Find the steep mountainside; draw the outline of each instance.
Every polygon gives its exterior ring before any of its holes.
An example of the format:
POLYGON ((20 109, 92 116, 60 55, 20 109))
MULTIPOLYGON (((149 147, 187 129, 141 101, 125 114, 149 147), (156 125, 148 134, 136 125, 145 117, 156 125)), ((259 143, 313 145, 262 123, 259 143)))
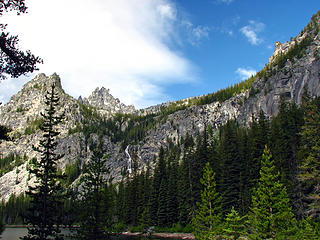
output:
POLYGON ((20 194, 26 190, 28 182, 32 181, 27 171, 29 159, 37 157, 31 146, 38 144, 41 134, 38 127, 41 122, 40 112, 44 111, 44 93, 52 83, 56 84, 60 98, 61 106, 60 112, 65 112, 65 119, 60 127, 61 135, 59 142, 58 151, 64 155, 58 166, 63 170, 72 163, 79 162, 82 168, 90 156, 90 144, 98 139, 99 135, 103 137, 105 151, 110 154, 108 164, 116 181, 121 179, 121 174, 128 169, 128 159, 132 159, 137 170, 142 169, 148 163, 152 166, 161 146, 167 145, 170 141, 177 142, 188 134, 194 136, 210 125, 216 129, 230 119, 234 118, 244 125, 248 125, 253 114, 257 114, 261 109, 270 117, 277 114, 280 97, 283 96, 288 100, 299 104, 306 89, 313 96, 320 96, 320 51, 319 14, 317 14, 299 36, 291 41, 283 44, 277 43, 275 52, 263 70, 245 82, 224 90, 204 96, 191 98, 175 102, 171 102, 136 111, 133 106, 126 106, 116 99, 104 88, 98 88, 87 98, 76 100, 63 91, 58 75, 47 76, 40 74, 28 83, 6 104, 0 108, 0 124, 11 128, 11 141, 2 141, 0 145, 0 158, 11 158, 11 163, 1 167, 0 182, 0 193, 2 198, 8 199, 11 193, 20 194))

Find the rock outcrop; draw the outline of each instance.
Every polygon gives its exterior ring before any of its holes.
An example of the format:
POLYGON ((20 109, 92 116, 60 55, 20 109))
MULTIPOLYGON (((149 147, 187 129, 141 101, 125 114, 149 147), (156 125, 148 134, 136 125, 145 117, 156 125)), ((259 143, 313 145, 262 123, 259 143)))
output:
POLYGON ((80 96, 79 101, 84 104, 93 106, 101 111, 102 114, 106 114, 110 116, 111 116, 117 113, 127 114, 131 114, 136 111, 133 105, 126 106, 125 104, 121 103, 119 99, 114 97, 110 94, 110 90, 103 87, 99 88, 97 87, 88 98, 86 98, 82 99, 80 96))

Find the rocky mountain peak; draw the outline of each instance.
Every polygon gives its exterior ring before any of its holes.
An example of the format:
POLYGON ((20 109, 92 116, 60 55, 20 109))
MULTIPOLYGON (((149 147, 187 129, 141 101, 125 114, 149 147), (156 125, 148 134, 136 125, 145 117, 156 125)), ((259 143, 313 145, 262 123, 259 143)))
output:
POLYGON ((61 80, 58 74, 56 73, 52 74, 51 76, 47 76, 43 73, 40 73, 33 79, 27 83, 23 86, 22 90, 25 90, 31 88, 39 88, 46 89, 53 84, 55 84, 57 89, 62 90, 62 87, 61 80))
POLYGON ((25 84, 19 92, 11 97, 10 101, 5 105, 0 108, 0 119, 1 123, 9 126, 17 131, 23 131, 28 124, 28 122, 32 121, 40 117, 40 112, 43 112, 44 108, 44 98, 45 94, 50 88, 54 83, 56 86, 56 91, 61 95, 65 95, 61 85, 61 81, 59 76, 56 73, 50 76, 46 76, 46 75, 42 73, 37 75, 34 79, 25 84))
POLYGON ((120 102, 119 98, 114 98, 110 93, 110 89, 106 89, 105 87, 101 87, 101 88, 97 87, 91 94, 91 95, 87 98, 82 99, 80 96, 79 100, 83 103, 87 105, 90 105, 98 109, 105 110, 102 112, 108 112, 112 114, 117 113, 132 113, 136 110, 135 109, 133 105, 128 105, 128 106, 120 102))

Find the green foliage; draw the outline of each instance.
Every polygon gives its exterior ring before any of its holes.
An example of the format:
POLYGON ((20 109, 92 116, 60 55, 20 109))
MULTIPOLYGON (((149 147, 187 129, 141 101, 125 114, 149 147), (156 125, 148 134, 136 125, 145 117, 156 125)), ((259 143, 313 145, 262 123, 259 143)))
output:
MULTIPOLYGON (((2 22, 0 26, 1 32, 1 42, 0 47, 1 51, 0 72, 0 79, 3 80, 9 76, 13 78, 18 78, 18 77, 27 73, 31 73, 37 70, 39 70, 36 65, 43 62, 39 57, 36 57, 29 51, 24 52, 19 49, 18 44, 19 40, 17 36, 10 35, 10 33, 6 31, 7 24, 2 24, 2 22)), ((11 0, 6 1, 2 1, 0 7, 0 16, 7 12, 12 11, 16 11, 18 15, 27 12, 27 8, 25 4, 24 0, 17 0, 13 1, 11 0)))
POLYGON ((257 188, 254 192, 252 198, 252 205, 251 212, 249 215, 249 225, 252 232, 251 238, 256 239, 265 239, 269 238, 286 239, 296 230, 294 215, 291 208, 291 204, 285 187, 279 182, 279 172, 276 171, 272 157, 267 145, 262 156, 259 184, 257 188))
POLYGON ((4 223, 9 224, 23 224, 23 217, 30 205, 30 197, 29 197, 24 194, 17 196, 15 194, 11 194, 7 202, 4 202, 4 199, 0 204, 0 218, 4 223))
POLYGON ((122 147, 123 151, 127 145, 137 143, 143 140, 147 132, 148 131, 155 126, 156 123, 155 114, 148 114, 144 116, 129 114, 115 114, 114 118, 104 119, 98 114, 97 109, 83 104, 80 104, 81 110, 84 116, 81 122, 81 125, 76 125, 76 127, 72 129, 69 129, 68 133, 71 134, 81 131, 84 135, 87 140, 89 139, 90 135, 94 133, 100 136, 106 135, 110 136, 112 142, 117 143, 121 142, 122 147))
POLYGON ((62 156, 55 153, 57 145, 56 139, 59 133, 56 129, 57 125, 62 121, 63 115, 57 116, 56 110, 59 103, 59 99, 55 92, 55 85, 52 85, 51 90, 47 92, 45 100, 46 107, 44 113, 40 113, 43 119, 43 124, 40 125, 40 128, 43 132, 43 136, 39 143, 39 147, 34 147, 35 150, 41 154, 40 160, 36 160, 34 164, 29 168, 29 173, 35 176, 36 181, 34 186, 29 186, 29 190, 25 193, 31 198, 31 205, 26 216, 26 223, 32 225, 28 229, 28 235, 21 238, 26 240, 33 239, 63 239, 59 234, 60 232, 59 225, 59 211, 62 207, 62 199, 63 199, 61 182, 62 176, 57 173, 57 162, 62 156))
POLYGON ((106 174, 109 174, 109 170, 105 165, 108 158, 103 158, 104 154, 103 143, 100 138, 98 145, 91 146, 92 151, 92 155, 87 165, 87 169, 86 173, 82 176, 81 180, 82 184, 82 191, 79 193, 81 201, 80 204, 80 212, 79 221, 80 227, 77 231, 77 237, 80 239, 91 239, 93 240, 104 239, 108 237, 108 233, 105 228, 111 226, 110 222, 108 218, 108 211, 110 207, 110 203, 107 198, 107 186, 108 182, 106 178, 106 174))
POLYGON ((24 113, 27 109, 24 108, 23 105, 21 105, 17 107, 16 112, 19 113, 24 113))
POLYGON ((298 184, 297 178, 298 172, 298 159, 299 147, 301 144, 301 127, 304 121, 303 118, 303 111, 295 104, 290 104, 286 103, 284 98, 281 97, 279 109, 279 113, 273 120, 271 124, 270 135, 270 143, 269 145, 274 157, 275 166, 280 173, 280 181, 287 187, 287 191, 295 206, 296 206, 301 199, 296 189, 298 184))
POLYGON ((191 100, 191 105, 203 105, 212 103, 217 101, 222 102, 226 101, 227 100, 236 95, 246 91, 250 89, 252 89, 252 85, 256 79, 256 76, 251 76, 250 78, 246 80, 236 84, 224 89, 218 91, 214 93, 210 94, 197 98, 195 98, 192 102, 191 100))
POLYGON ((304 106, 305 104, 304 124, 302 127, 302 140, 303 144, 301 150, 302 159, 300 166, 300 174, 299 174, 301 181, 304 185, 306 198, 309 206, 307 211, 307 215, 311 217, 316 219, 320 222, 320 157, 320 140, 319 136, 320 128, 320 97, 313 99, 307 98, 306 96, 304 106))
POLYGON ((254 88, 253 85, 250 89, 249 94, 250 97, 254 97, 256 94, 260 93, 260 90, 258 88, 254 88))
POLYGON ((0 140, 4 140, 6 141, 10 140, 9 135, 8 137, 8 133, 12 131, 12 129, 6 126, 0 125, 0 140))
POLYGON ((239 239, 239 237, 244 236, 246 233, 246 228, 244 222, 244 220, 246 216, 240 216, 238 212, 232 207, 231 211, 226 215, 225 221, 223 229, 223 233, 229 240, 229 238, 235 240, 235 239, 239 239))
POLYGON ((294 239, 301 240, 299 239, 310 240, 317 240, 319 239, 319 235, 320 233, 318 228, 318 233, 315 224, 317 223, 313 222, 312 222, 310 218, 306 218, 308 219, 302 219, 299 224, 299 227, 294 239))
POLYGON ((41 88, 38 83, 37 83, 33 85, 33 88, 36 89, 41 89, 41 88))
POLYGON ((240 203, 239 199, 240 191, 240 174, 244 168, 243 163, 241 160, 240 149, 239 150, 240 142, 238 137, 239 131, 239 127, 235 121, 232 120, 227 122, 225 126, 221 127, 220 130, 219 163, 225 167, 220 170, 219 177, 219 188, 222 193, 223 197, 223 205, 224 212, 228 212, 233 206, 237 209, 239 209, 240 203))
POLYGON ((0 236, 5 229, 5 225, 0 217, 0 236))
POLYGON ((215 175, 209 163, 207 163, 204 169, 203 178, 202 176, 201 182, 204 188, 201 192, 201 203, 198 204, 198 209, 195 216, 192 220, 195 238, 201 240, 207 239, 211 239, 215 236, 220 233, 221 230, 222 214, 221 210, 222 206, 222 199, 220 195, 216 191, 215 175))
POLYGON ((24 134, 25 135, 29 135, 34 134, 38 129, 39 131, 40 127, 44 122, 45 121, 41 118, 38 118, 36 119, 30 123, 28 125, 25 129, 24 134))
POLYGON ((126 223, 125 225, 123 222, 121 222, 114 224, 112 227, 112 232, 118 233, 122 233, 126 231, 127 229, 126 223))
POLYGON ((66 177, 65 182, 66 185, 68 186, 74 182, 80 175, 81 173, 81 169, 80 160, 76 160, 74 163, 66 165, 65 172, 66 177))
POLYGON ((14 153, 10 153, 10 154, 3 158, 0 158, 0 176, 1 176, 11 171, 16 167, 18 167, 24 163, 27 159, 26 155, 25 154, 22 158, 20 155, 14 153))

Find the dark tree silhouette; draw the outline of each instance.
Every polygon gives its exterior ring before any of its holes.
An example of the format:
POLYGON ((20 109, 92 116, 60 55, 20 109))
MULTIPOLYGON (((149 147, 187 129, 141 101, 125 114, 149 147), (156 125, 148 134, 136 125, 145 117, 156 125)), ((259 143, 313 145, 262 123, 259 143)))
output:
POLYGON ((63 115, 57 116, 56 112, 59 99, 55 92, 55 85, 52 85, 51 91, 47 92, 45 103, 46 107, 45 113, 41 113, 44 121, 40 128, 43 132, 43 137, 38 146, 33 149, 41 154, 40 160, 35 162, 29 171, 36 177, 36 186, 29 186, 29 190, 25 193, 31 197, 31 206, 26 217, 27 223, 32 225, 32 227, 28 228, 28 236, 21 238, 25 240, 34 239, 44 240, 51 239, 59 240, 64 238, 59 236, 59 232, 60 232, 58 223, 59 217, 58 215, 62 206, 62 187, 60 181, 62 177, 57 171, 57 162, 62 156, 55 153, 55 151, 57 144, 56 138, 59 134, 55 127, 61 122, 63 115))
POLYGON ((9 137, 8 134, 11 130, 11 129, 5 126, 0 125, 0 143, 2 139, 3 140, 6 140, 7 141, 11 139, 9 137))
MULTIPOLYGON (((10 33, 6 31, 7 24, 0 23, 0 80, 4 80, 9 76, 16 78, 26 73, 31 73, 38 69, 36 65, 43 62, 41 58, 33 55, 29 50, 25 52, 21 51, 18 46, 18 36, 14 36, 10 35, 10 33)), ((24 0, 0 0, 0 17, 4 13, 10 11, 16 11, 19 16, 22 13, 26 13, 27 9, 24 0)))
POLYGON ((109 238, 108 232, 106 230, 109 220, 107 214, 106 214, 109 208, 108 201, 104 198, 108 182, 108 178, 106 178, 106 175, 109 174, 109 170, 106 166, 108 155, 105 155, 103 147, 103 140, 99 138, 99 143, 91 146, 92 151, 92 155, 86 166, 86 173, 82 176, 81 180, 82 182, 80 194, 81 203, 80 204, 81 208, 79 216, 79 223, 80 227, 78 230, 78 239, 91 240, 100 240, 109 238))

